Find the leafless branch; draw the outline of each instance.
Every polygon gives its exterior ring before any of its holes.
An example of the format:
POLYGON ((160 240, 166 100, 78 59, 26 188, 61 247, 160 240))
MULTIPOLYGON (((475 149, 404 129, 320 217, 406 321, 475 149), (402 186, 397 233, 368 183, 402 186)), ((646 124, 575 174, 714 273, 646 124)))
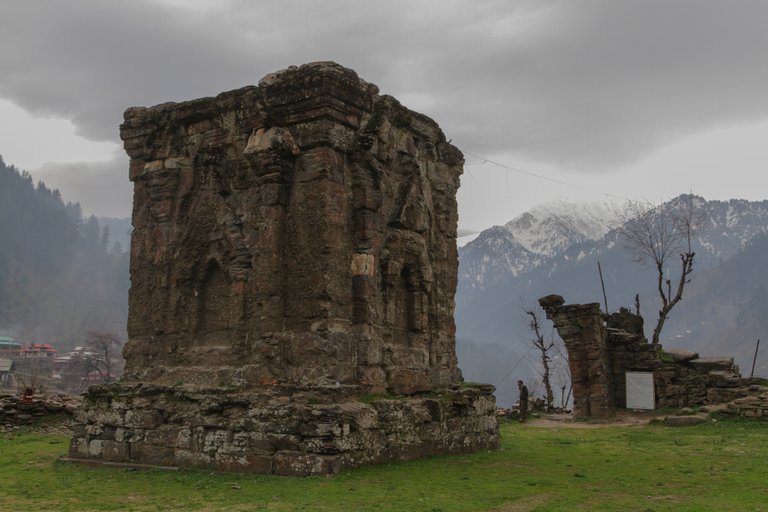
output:
POLYGON ((692 250, 692 240, 699 221, 693 195, 679 201, 656 206, 649 203, 629 202, 624 213, 624 222, 620 230, 623 239, 627 247, 634 255, 635 261, 647 266, 652 266, 656 271, 656 286, 661 304, 657 321, 652 338, 652 344, 658 344, 661 331, 670 312, 675 305, 682 300, 685 285, 690 282, 689 277, 693 270, 695 254, 692 250), (667 275, 669 260, 676 252, 680 257, 680 275, 673 290, 673 278, 667 275))

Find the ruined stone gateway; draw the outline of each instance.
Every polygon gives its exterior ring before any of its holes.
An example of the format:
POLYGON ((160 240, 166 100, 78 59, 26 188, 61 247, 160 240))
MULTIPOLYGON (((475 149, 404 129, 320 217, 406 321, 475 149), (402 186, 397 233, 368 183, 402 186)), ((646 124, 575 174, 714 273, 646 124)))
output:
MULTIPOLYGON (((682 407, 724 403, 768 393, 752 379, 743 379, 732 357, 700 357, 698 353, 681 350, 663 350, 662 346, 649 344, 643 333, 644 318, 623 308, 617 312, 606 315, 598 303, 578 304, 566 304, 562 296, 553 294, 539 299, 539 303, 565 343, 573 385, 573 414, 575 418, 604 418, 612 416, 616 410, 627 407, 626 390, 626 372, 641 372, 650 374, 653 382, 653 401, 656 407, 682 407)), ((747 415, 762 416, 762 397, 753 402, 733 406, 747 415)))
POLYGON ((328 62, 295 67, 264 77, 259 84, 204 99, 127 110, 120 133, 130 160, 130 179, 135 183, 126 371, 120 383, 89 388, 70 447, 70 458, 170 466, 203 466, 289 475, 331 474, 356 465, 497 447, 499 439, 492 386, 463 384, 455 353, 454 296, 457 279, 457 191, 464 158, 431 119, 410 111, 347 68, 328 62))

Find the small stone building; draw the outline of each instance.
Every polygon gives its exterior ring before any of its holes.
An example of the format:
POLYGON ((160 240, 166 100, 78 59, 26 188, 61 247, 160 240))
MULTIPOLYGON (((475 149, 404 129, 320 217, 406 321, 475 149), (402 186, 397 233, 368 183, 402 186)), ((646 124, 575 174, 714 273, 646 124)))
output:
POLYGON ((14 361, 10 359, 6 358, 0 357, 0 388, 13 388, 15 385, 13 372, 14 370, 14 361))
POLYGON ((264 77, 258 85, 223 93, 216 97, 127 110, 121 130, 134 188, 131 279, 125 373, 118 384, 90 388, 69 452, 73 458, 144 464, 206 466, 290 475, 327 474, 355 465, 496 447, 498 435, 492 386, 464 384, 455 356, 454 297, 457 279, 457 191, 464 158, 430 118, 411 111, 337 63, 320 62, 292 68, 264 77))
POLYGON ((664 351, 661 346, 648 343, 643 332, 643 318, 624 309, 606 316, 598 303, 582 304, 565 304, 562 296, 550 295, 539 299, 540 304, 564 341, 567 349, 573 386, 573 413, 575 418, 600 418, 612 416, 616 409, 626 408, 626 374, 638 372, 652 374, 655 407, 677 407, 724 403, 749 394, 745 389, 750 383, 743 379, 732 357, 700 357, 697 353, 678 350, 664 351))

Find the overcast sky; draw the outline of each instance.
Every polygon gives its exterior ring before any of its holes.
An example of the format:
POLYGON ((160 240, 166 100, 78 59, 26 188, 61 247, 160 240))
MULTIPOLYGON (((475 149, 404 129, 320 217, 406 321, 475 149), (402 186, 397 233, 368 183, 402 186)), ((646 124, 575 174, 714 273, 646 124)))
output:
POLYGON ((266 73, 316 60, 336 60, 406 105, 434 118, 467 158, 460 194, 460 228, 478 229, 505 222, 533 205, 559 197, 596 200, 624 197, 661 201, 691 190, 709 199, 768 198, 768 2, 760 0, 613 0, 383 1, 130 0, 0 0, 0 153, 4 159, 63 192, 65 200, 80 201, 86 212, 119 217, 130 216, 131 186, 117 131, 126 107, 192 99, 256 83, 266 73))

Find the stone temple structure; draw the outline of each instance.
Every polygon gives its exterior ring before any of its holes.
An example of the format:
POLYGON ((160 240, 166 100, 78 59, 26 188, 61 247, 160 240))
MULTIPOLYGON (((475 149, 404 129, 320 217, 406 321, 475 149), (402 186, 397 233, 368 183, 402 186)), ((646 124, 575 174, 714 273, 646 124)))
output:
POLYGON ((499 441, 492 386, 464 384, 455 356, 454 296, 457 280, 457 191, 464 158, 431 119, 411 111, 337 63, 322 62, 292 68, 267 76, 255 85, 204 99, 127 110, 121 131, 134 185, 133 227, 126 372, 119 383, 90 388, 77 419, 69 457, 96 461, 169 466, 202 466, 288 475, 331 474, 356 465, 497 447, 499 441))
MULTIPOLYGON (((658 408, 697 406, 726 403, 764 392, 764 388, 754 387, 753 379, 743 379, 732 357, 700 357, 698 353, 681 350, 664 350, 661 346, 648 343, 643 332, 644 321, 642 317, 625 309, 606 315, 598 303, 578 304, 566 304, 562 296, 550 295, 539 299, 539 303, 565 343, 573 385, 573 414, 575 418, 605 418, 628 406, 626 377, 627 373, 642 372, 650 375, 653 383, 653 405, 658 408)), ((757 404, 741 404, 745 415, 762 415, 762 401, 757 404)))

